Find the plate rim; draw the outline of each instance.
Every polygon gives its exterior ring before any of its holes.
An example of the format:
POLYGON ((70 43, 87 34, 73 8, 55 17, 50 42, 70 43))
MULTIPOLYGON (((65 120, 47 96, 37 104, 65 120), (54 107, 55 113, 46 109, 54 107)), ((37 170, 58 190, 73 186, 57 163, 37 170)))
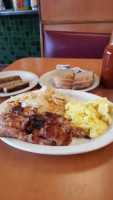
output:
MULTIPOLYGON (((97 80, 96 84, 95 81, 92 85, 85 89, 75 90, 72 91, 84 91, 85 92, 90 91, 94 89, 99 85, 100 81, 100 80, 99 76, 95 73, 94 74, 94 78, 98 79, 97 80), (95 84, 95 85, 94 86, 94 84, 95 84)), ((45 73, 39 77, 39 83, 41 86, 42 87, 46 85, 44 84, 43 84, 41 79, 46 75, 47 77, 47 74, 50 74, 56 71, 57 70, 52 70, 50 71, 49 71, 45 73)), ((47 87, 51 87, 55 89, 59 89, 58 88, 51 86, 49 86, 47 87)), ((86 71, 90 71, 88 70, 83 70, 86 71)), ((72 67, 71 69, 73 69, 72 67)), ((70 90, 72 90, 71 88, 70 90)), ((65 89, 64 88, 64 90, 65 90, 65 89)))
POLYGON ((20 94, 28 91, 35 87, 39 82, 39 76, 36 74, 32 72, 23 70, 12 70, 8 71, 1 71, 0 73, 0 77, 2 73, 3 74, 12 73, 10 72, 14 73, 12 72, 17 73, 27 73, 31 74, 31 75, 36 77, 36 79, 34 83, 32 85, 20 90, 14 92, 8 93, 0 93, 0 97, 8 97, 20 94))
MULTIPOLYGON (((113 142, 113 133, 112 135, 113 127, 113 122, 112 125, 110 126, 107 131, 97 138, 93 139, 89 143, 79 144, 64 146, 50 146, 34 144, 29 143, 22 141, 17 140, 19 139, 7 138, 4 137, 0 138, 3 142, 4 142, 11 146, 20 150, 21 150, 34 153, 49 155, 67 155, 78 154, 90 152, 95 150, 100 149, 104 147, 113 142), (112 128, 110 129, 109 129, 110 127, 112 128), (17 141, 17 143, 14 142, 17 141), (21 146, 23 144, 25 145, 21 146), (32 148, 35 147, 37 148, 32 148), (20 146, 19 145, 20 143, 20 146)), ((74 93, 84 93, 81 95, 86 95, 90 96, 90 95, 95 98, 101 98, 100 96, 90 93, 82 91, 74 91, 74 93)), ((36 92, 41 90, 35 90, 34 89, 34 93, 36 91, 36 92)), ((60 91, 62 91, 62 89, 57 90, 60 91)), ((7 100, 2 103, 4 103, 9 100, 7 100)), ((70 92, 72 91, 68 90, 66 90, 70 92)), ((111 101, 109 102, 112 104, 113 104, 111 101)), ((64 89, 63 91, 65 92, 64 89)), ((19 94, 22 95, 24 94, 19 94)), ((73 94, 73 91, 72 92, 73 94)))

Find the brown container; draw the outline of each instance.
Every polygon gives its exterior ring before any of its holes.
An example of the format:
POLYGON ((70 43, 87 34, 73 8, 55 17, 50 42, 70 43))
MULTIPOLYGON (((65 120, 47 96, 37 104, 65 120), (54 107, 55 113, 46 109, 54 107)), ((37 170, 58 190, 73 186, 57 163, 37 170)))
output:
POLYGON ((103 87, 111 89, 112 87, 113 89, 113 31, 112 33, 110 42, 106 48, 105 47, 103 58, 102 68, 101 79, 103 87))

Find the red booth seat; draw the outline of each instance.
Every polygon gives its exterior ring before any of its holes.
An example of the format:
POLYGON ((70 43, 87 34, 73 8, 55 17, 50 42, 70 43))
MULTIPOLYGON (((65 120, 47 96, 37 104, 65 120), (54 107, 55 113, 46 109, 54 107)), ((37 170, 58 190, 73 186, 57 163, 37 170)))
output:
POLYGON ((44 34, 44 57, 52 58, 50 57, 59 58, 102 58, 104 49, 108 44, 110 39, 110 35, 112 34, 106 33, 89 33, 73 32, 55 31, 45 31, 44 34))

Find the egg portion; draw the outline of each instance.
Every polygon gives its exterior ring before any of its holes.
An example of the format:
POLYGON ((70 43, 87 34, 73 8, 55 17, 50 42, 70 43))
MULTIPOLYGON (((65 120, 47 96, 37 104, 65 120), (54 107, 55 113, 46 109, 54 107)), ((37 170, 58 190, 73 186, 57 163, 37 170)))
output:
POLYGON ((110 113, 111 113, 113 109, 113 105, 109 103, 109 101, 105 98, 100 98, 102 99, 97 99, 92 101, 86 102, 88 103, 69 101, 65 106, 65 116, 66 118, 71 120, 71 122, 75 127, 79 127, 83 128, 86 135, 91 138, 95 138, 97 137, 106 131, 107 127, 111 124, 112 120, 110 113))
POLYGON ((110 113, 111 113, 113 109, 113 105, 109 103, 110 102, 106 99, 108 98, 99 98, 101 99, 96 99, 87 103, 87 105, 90 104, 94 107, 99 115, 100 119, 101 119, 106 122, 107 122, 108 125, 110 125, 112 121, 112 119, 110 115, 110 113))

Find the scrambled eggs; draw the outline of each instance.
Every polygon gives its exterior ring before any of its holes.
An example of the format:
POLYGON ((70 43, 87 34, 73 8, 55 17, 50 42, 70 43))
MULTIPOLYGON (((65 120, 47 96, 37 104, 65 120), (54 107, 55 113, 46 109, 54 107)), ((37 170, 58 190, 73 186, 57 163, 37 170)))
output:
POLYGON ((93 100, 86 103, 70 101, 65 105, 65 111, 66 109, 65 117, 71 120, 71 123, 76 127, 82 127, 84 130, 85 134, 89 136, 91 138, 95 138, 99 136, 101 134, 107 129, 108 125, 110 125, 112 121, 110 114, 111 113, 113 109, 113 105, 109 103, 109 101, 105 98, 98 98, 100 99, 93 100))

